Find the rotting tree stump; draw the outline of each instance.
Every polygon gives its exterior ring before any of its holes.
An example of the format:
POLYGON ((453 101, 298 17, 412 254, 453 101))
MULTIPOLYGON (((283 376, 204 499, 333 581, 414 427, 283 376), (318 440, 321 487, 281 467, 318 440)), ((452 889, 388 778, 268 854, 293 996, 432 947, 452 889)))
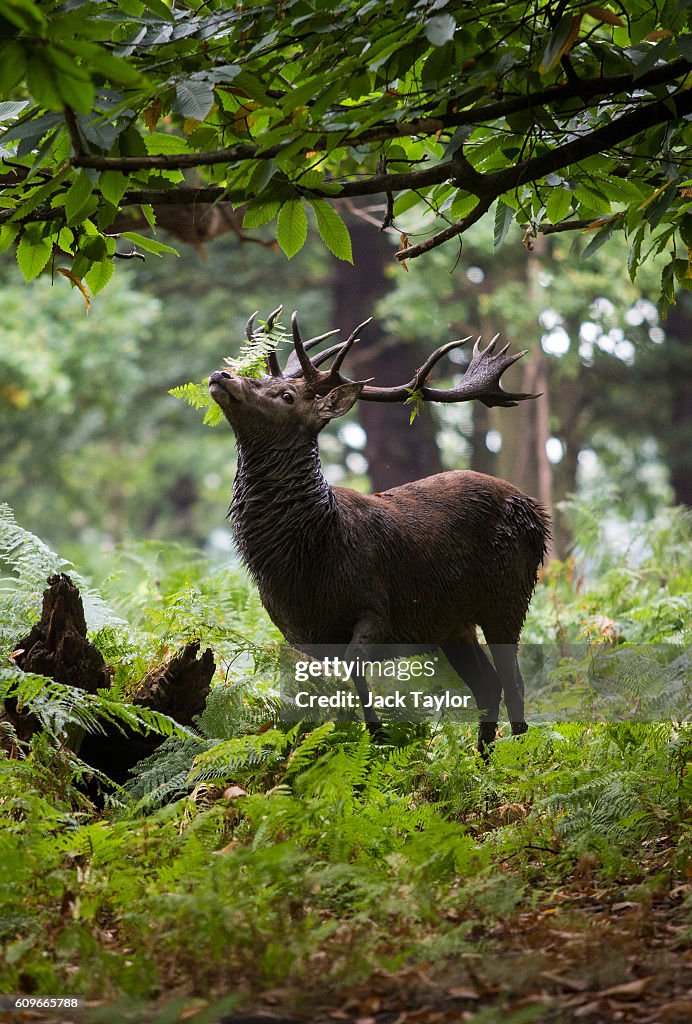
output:
MULTIPOLYGON (((89 693, 112 687, 113 667, 106 664, 99 650, 88 640, 85 616, 79 590, 66 574, 50 576, 44 595, 41 618, 15 647, 11 660, 22 670, 47 676, 61 683, 89 693)), ((175 653, 167 663, 152 670, 139 682, 130 698, 131 703, 165 714, 181 725, 188 726, 204 708, 215 666, 212 651, 207 648, 199 658, 200 641, 193 641, 175 653)), ((103 773, 115 783, 123 783, 136 763, 154 752, 164 739, 153 733, 143 734, 126 727, 104 723, 105 733, 84 735, 76 751, 84 762, 103 773)), ((26 741, 41 727, 34 715, 17 708, 17 700, 7 699, 0 719, 11 723, 19 740, 26 741)))

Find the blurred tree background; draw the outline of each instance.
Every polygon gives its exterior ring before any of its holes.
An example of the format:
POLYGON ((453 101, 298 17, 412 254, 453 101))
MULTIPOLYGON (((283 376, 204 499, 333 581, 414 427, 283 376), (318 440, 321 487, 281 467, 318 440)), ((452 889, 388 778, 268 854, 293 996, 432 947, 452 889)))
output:
MULTIPOLYGON (((495 253, 490 227, 480 223, 467 235, 461 260, 442 248, 405 270, 391 259, 394 238, 378 230, 382 210, 361 203, 350 215, 355 265, 339 262, 312 241, 290 264, 262 231, 252 242, 231 230, 205 245, 179 245, 181 259, 152 257, 122 266, 85 316, 84 298, 61 278, 42 277, 26 286, 9 252, 0 265, 3 329, 0 335, 0 433, 4 455, 3 494, 22 524, 100 575, 120 542, 140 538, 175 539, 230 555, 230 534, 223 524, 233 473, 234 441, 225 425, 211 431, 193 411, 167 394, 170 387, 205 376, 241 346, 247 315, 285 304, 284 319, 297 308, 306 334, 338 327, 347 332, 368 315, 374 315, 351 362, 352 374, 394 384, 409 378, 425 352, 453 337, 500 335, 529 354, 508 374, 508 388, 543 392, 542 398, 515 409, 487 409, 478 403, 443 406, 421 413, 410 426, 408 408, 365 405, 321 437, 323 462, 331 482, 377 490, 448 468, 472 468, 507 478, 553 507, 555 518, 555 556, 566 557, 572 541, 558 508, 567 494, 610 491, 621 499, 621 517, 646 519, 660 502, 692 503, 686 460, 691 440, 692 409, 686 384, 692 364, 689 348, 690 294, 683 291, 664 322, 655 306, 661 269, 651 260, 633 286, 626 272, 626 256, 616 237, 585 259, 581 255, 590 235, 539 237, 532 252, 523 247, 519 227, 495 253)), ((463 348, 439 365, 439 379, 461 373, 468 354, 463 348)))

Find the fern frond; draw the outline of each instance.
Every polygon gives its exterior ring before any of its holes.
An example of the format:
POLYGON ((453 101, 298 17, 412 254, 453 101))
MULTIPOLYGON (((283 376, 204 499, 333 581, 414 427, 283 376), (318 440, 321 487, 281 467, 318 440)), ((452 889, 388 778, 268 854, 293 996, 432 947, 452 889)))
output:
POLYGON ((2 582, 8 584, 0 589, 0 643, 12 641, 23 630, 32 624, 40 612, 42 594, 49 576, 66 570, 79 589, 89 630, 98 629, 108 625, 127 626, 126 621, 116 613, 73 567, 72 563, 63 558, 35 535, 18 524, 10 507, 5 503, 0 503, 0 566, 3 562, 11 568, 13 575, 2 582))
POLYGON ((258 735, 252 734, 233 738, 216 744, 208 750, 198 754, 194 761, 188 777, 188 782, 193 783, 235 776, 241 772, 253 772, 260 766, 276 766, 283 758, 287 743, 286 734, 276 731, 268 731, 258 735))
POLYGON ((288 341, 289 337, 282 324, 278 322, 273 323, 271 330, 267 331, 267 325, 266 321, 260 321, 258 327, 253 331, 252 339, 242 345, 237 357, 226 357, 224 360, 234 373, 240 376, 258 378, 267 373, 267 357, 288 341))
POLYGON ((311 730, 291 754, 286 769, 286 779, 305 770, 315 759, 318 752, 326 743, 328 737, 334 732, 335 726, 334 722, 328 721, 311 730))
POLYGON ((204 422, 208 426, 217 426, 223 419, 223 413, 219 406, 215 403, 208 390, 208 376, 200 383, 191 382, 169 389, 169 394, 196 409, 205 409, 204 422))
POLYGON ((175 736, 181 739, 191 739, 195 734, 166 715, 141 706, 130 704, 114 699, 107 690, 100 690, 95 694, 86 692, 34 673, 26 673, 14 666, 0 667, 0 700, 15 699, 19 710, 35 715, 43 727, 57 740, 61 739, 69 727, 77 727, 91 733, 104 733, 106 723, 124 731, 128 729, 143 733, 151 732, 164 736, 175 736))

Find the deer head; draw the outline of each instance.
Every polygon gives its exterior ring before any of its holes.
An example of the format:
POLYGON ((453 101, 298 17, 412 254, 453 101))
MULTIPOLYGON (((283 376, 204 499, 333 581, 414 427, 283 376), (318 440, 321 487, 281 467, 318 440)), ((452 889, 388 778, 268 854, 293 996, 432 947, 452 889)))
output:
MULTIPOLYGON (((282 371, 275 351, 269 355, 267 361, 268 374, 258 379, 239 376, 225 370, 216 371, 209 377, 209 391, 238 436, 302 433, 316 436, 330 420, 345 414, 359 400, 389 402, 405 402, 415 393, 425 402, 453 402, 478 400, 489 406, 515 406, 520 401, 538 396, 532 394, 504 392, 499 381, 505 370, 523 356, 525 352, 507 355, 508 344, 495 355, 497 335, 485 348, 481 348, 479 337, 474 346, 471 361, 460 381, 451 389, 438 389, 427 386, 427 379, 436 363, 451 350, 466 343, 470 337, 449 342, 433 352, 408 383, 394 387, 376 387, 365 381, 353 381, 341 374, 341 368, 349 351, 358 340, 359 331, 370 322, 370 318, 359 325, 345 342, 334 345, 310 358, 308 351, 339 331, 331 331, 303 342, 298 325, 297 314, 292 315, 293 351, 282 371), (322 371, 318 368, 333 357, 330 369, 322 371)), ((281 310, 281 306, 268 317, 265 333, 269 332, 281 310)), ((246 331, 249 341, 253 340, 254 314, 248 322, 246 331)))

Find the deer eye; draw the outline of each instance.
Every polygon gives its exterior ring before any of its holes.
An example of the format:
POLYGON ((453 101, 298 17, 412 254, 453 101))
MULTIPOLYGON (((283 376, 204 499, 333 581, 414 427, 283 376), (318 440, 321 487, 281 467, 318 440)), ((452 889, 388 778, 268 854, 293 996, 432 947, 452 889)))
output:
POLYGON ((284 392, 281 397, 287 404, 293 404, 295 400, 294 395, 289 392, 284 392))

